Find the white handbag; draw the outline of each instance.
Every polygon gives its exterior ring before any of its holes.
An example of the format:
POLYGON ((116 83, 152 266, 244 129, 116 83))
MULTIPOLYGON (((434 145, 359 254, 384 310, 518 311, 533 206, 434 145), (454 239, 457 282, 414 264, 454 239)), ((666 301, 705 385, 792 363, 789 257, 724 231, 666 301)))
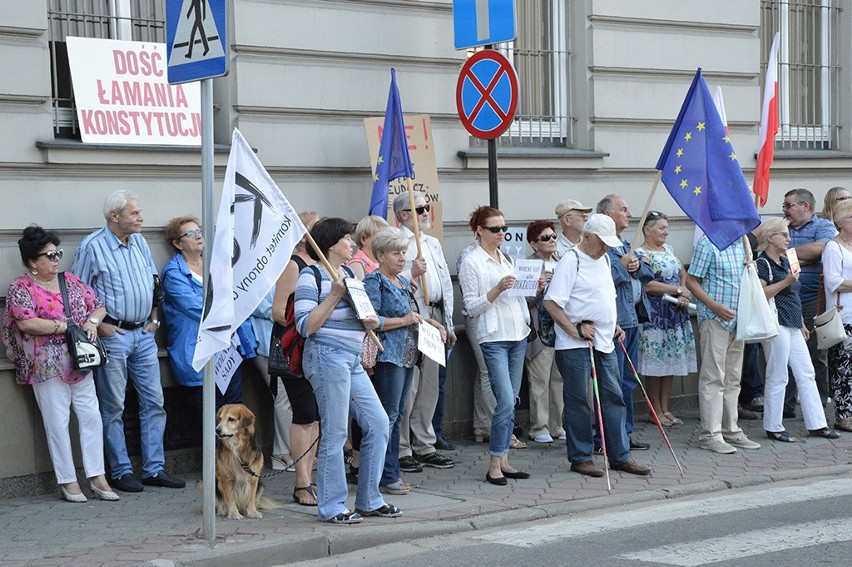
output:
POLYGON ((737 309, 737 318, 736 339, 748 343, 755 343, 775 337, 779 333, 777 313, 770 306, 757 273, 755 262, 748 262, 743 272, 737 309))
MULTIPOLYGON (((848 337, 843 325, 841 312, 843 308, 840 302, 840 293, 837 291, 835 306, 826 309, 826 311, 814 317, 814 333, 816 333, 818 350, 826 350, 844 341, 848 337)), ((824 285, 821 277, 819 295, 822 298, 824 291, 824 285)), ((843 269, 842 260, 843 256, 841 250, 841 273, 843 269)), ((820 302, 818 297, 818 305, 820 302)))

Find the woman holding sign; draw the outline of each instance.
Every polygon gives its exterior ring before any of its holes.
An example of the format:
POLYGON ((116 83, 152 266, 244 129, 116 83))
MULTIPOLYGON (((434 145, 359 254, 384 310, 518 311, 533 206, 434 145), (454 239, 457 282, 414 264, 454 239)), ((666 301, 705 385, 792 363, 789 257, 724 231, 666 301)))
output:
POLYGON ((466 311, 475 321, 476 337, 469 337, 480 344, 492 387, 497 403, 491 425, 489 444, 490 459, 486 482, 497 485, 507 485, 507 478, 520 479, 529 478, 529 474, 513 468, 508 461, 508 452, 514 424, 514 406, 520 390, 530 317, 525 301, 522 296, 510 296, 507 292, 515 284, 514 262, 500 251, 500 246, 508 229, 501 211, 490 207, 480 207, 472 212, 469 224, 481 245, 466 256, 460 268, 459 276, 466 311))
MULTIPOLYGON (((338 524, 360 523, 362 516, 396 517, 402 514, 400 509, 384 502, 378 488, 389 436, 389 423, 387 415, 361 364, 361 354, 365 328, 375 329, 379 322, 375 317, 359 321, 354 310, 347 301, 344 279, 354 275, 342 265, 352 257, 354 244, 350 236, 352 224, 341 218, 327 218, 319 220, 309 233, 335 273, 329 273, 323 263, 319 263, 320 289, 312 267, 301 271, 296 287, 294 308, 296 324, 299 333, 306 338, 302 362, 305 376, 313 388, 319 410, 321 434, 318 456, 317 483, 318 518, 322 521, 338 524), (348 510, 345 504, 348 494, 343 451, 347 435, 347 423, 350 412, 362 428, 361 460, 354 511, 348 510)), ((313 259, 321 260, 316 250, 311 247, 307 250, 313 259)))
MULTIPOLYGON (((401 421, 408 400, 414 367, 421 355, 417 349, 418 325, 425 320, 420 316, 410 283, 407 279, 399 275, 405 267, 408 238, 398 229, 388 227, 380 230, 372 237, 372 249, 378 263, 378 269, 370 273, 364 280, 364 286, 379 317, 378 336, 384 347, 384 351, 377 354, 373 384, 390 421, 390 438, 385 456, 384 466, 379 489, 386 494, 407 494, 411 487, 402 480, 399 462, 399 445, 401 421)), ((426 321, 438 328, 442 336, 442 340, 446 340, 446 331, 436 320, 426 321)))

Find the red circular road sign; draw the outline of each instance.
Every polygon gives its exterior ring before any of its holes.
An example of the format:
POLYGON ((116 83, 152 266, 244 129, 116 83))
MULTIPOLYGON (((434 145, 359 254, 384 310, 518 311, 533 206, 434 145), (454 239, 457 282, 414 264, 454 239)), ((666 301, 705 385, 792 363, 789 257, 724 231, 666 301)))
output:
POLYGON ((513 120, 518 100, 518 82, 516 74, 510 62, 501 54, 492 50, 483 50, 474 54, 463 66, 458 79, 456 91, 456 100, 459 117, 468 132, 476 138, 488 140, 498 137, 507 130, 513 120))

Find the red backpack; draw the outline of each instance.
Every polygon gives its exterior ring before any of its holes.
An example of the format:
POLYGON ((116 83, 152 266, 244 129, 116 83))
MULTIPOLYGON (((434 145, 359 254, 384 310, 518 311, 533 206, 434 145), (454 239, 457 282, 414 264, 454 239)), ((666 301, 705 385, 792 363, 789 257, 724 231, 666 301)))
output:
MULTIPOLYGON (((283 353, 291 374, 301 377, 305 375, 302 366, 302 359, 305 342, 305 338, 298 331, 296 327, 294 306, 295 300, 295 293, 288 298, 285 310, 285 322, 281 333, 280 344, 283 350, 283 353)), ((321 286, 321 275, 319 269, 314 265, 309 266, 315 275, 317 287, 317 298, 319 302, 321 286)))

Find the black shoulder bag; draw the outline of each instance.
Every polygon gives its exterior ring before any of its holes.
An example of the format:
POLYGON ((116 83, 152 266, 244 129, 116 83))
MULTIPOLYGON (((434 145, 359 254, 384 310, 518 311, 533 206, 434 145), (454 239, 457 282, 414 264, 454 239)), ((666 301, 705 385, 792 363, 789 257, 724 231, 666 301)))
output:
POLYGON ((82 371, 90 370, 106 364, 108 360, 108 353, 99 337, 91 340, 83 329, 76 325, 72 318, 64 272, 58 273, 58 279, 63 302, 67 326, 65 333, 65 337, 69 354, 71 358, 74 369, 82 371))

